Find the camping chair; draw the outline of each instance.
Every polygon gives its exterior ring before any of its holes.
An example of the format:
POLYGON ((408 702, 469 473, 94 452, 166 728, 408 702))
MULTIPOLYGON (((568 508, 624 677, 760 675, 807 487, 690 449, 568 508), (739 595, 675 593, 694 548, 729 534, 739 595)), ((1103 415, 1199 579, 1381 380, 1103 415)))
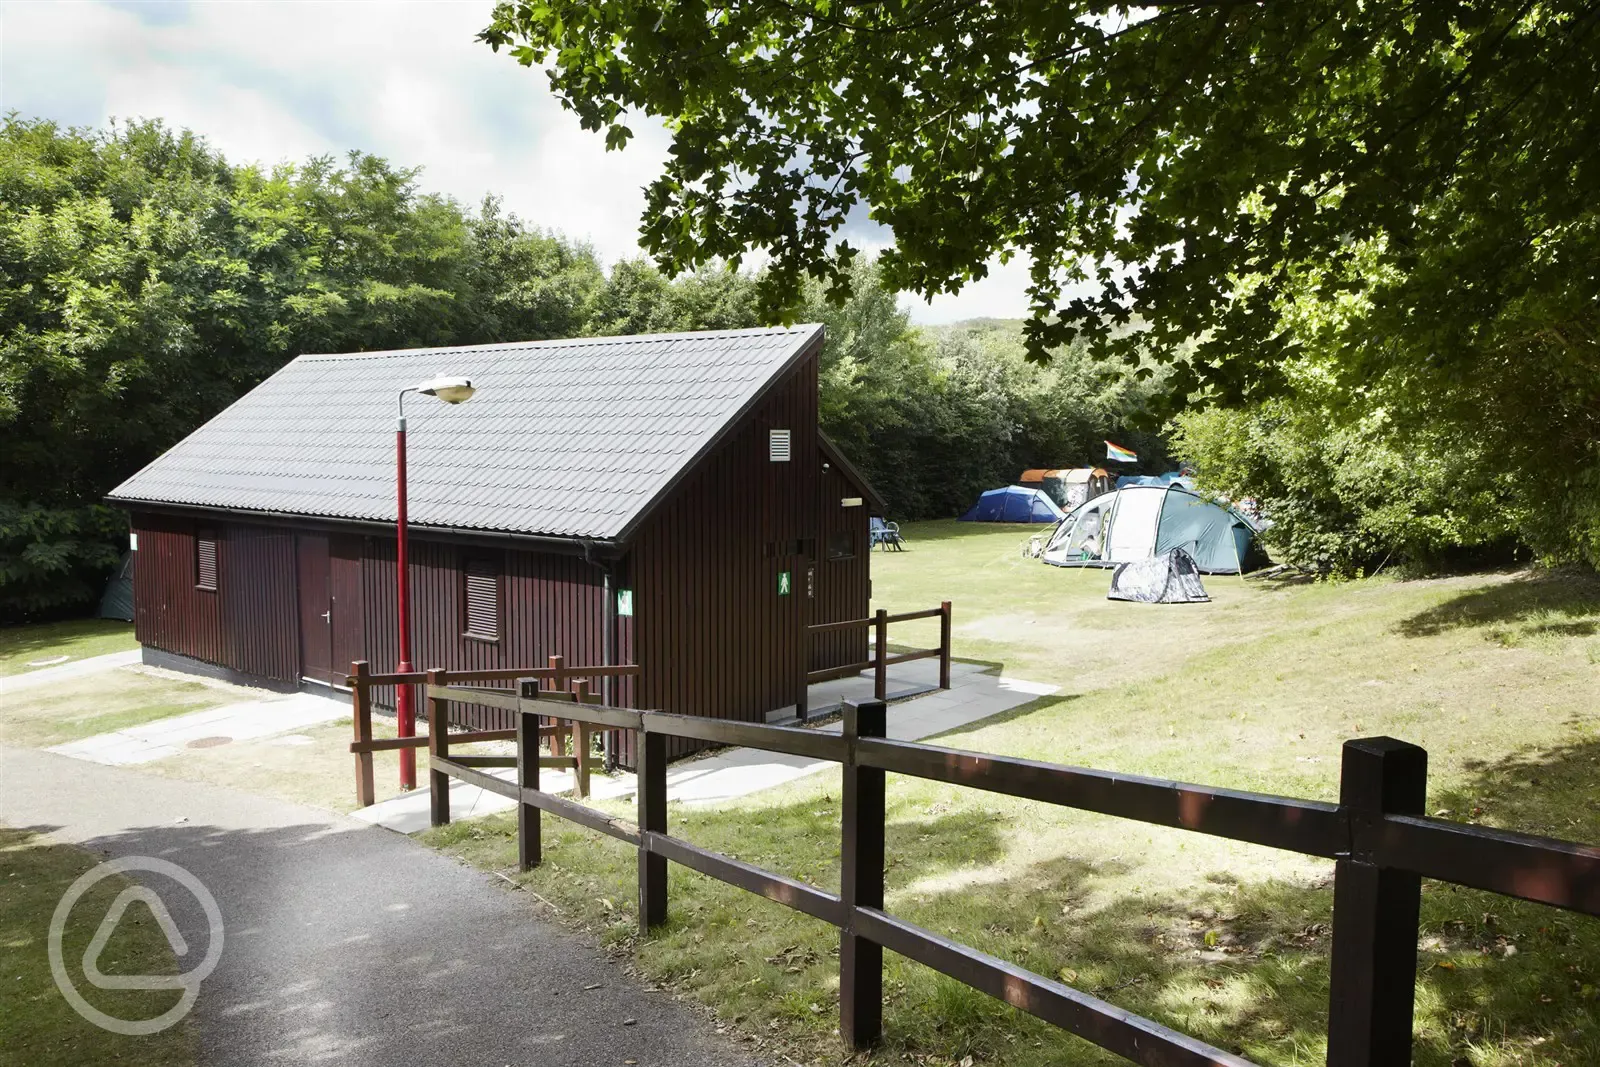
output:
POLYGON ((875 516, 870 518, 869 548, 880 546, 886 551, 891 547, 898 551, 903 551, 904 540, 896 523, 887 522, 875 516))

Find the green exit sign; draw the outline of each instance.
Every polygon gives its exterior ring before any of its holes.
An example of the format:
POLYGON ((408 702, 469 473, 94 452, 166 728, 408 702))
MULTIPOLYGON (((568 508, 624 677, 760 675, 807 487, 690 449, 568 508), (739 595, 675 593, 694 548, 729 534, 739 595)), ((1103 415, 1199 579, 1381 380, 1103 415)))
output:
POLYGON ((792 587, 792 575, 790 571, 785 570, 778 573, 778 595, 783 596, 790 595, 792 587))

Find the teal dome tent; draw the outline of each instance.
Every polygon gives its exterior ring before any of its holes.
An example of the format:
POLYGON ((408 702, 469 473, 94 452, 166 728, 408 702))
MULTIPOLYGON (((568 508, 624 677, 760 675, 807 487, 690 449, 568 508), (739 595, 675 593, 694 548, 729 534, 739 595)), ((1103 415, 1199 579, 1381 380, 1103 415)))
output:
POLYGON ((1165 554, 1175 548, 1184 549, 1201 572, 1213 574, 1240 574, 1250 554, 1257 529, 1245 515, 1223 504, 1210 502, 1178 484, 1129 486, 1095 498, 1075 509, 1057 525, 1041 557, 1045 563, 1067 567, 1109 567, 1165 554))

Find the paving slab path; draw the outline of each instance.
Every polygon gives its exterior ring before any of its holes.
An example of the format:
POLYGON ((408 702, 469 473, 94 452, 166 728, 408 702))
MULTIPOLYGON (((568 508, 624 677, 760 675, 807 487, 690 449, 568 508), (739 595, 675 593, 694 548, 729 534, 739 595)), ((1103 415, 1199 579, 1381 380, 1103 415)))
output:
MULTIPOLYGON (((491 1067, 761 1067, 687 1007, 632 980, 589 942, 540 917, 521 896, 492 878, 393 833, 322 811, 216 786, 172 780, 40 751, 0 747, 0 821, 107 855, 160 857, 188 869, 214 894, 224 920, 224 947, 217 970, 202 984, 195 1009, 203 1065, 335 1064, 344 1067, 487 1065, 491 1067)), ((208 926, 197 904, 159 875, 135 874, 162 897, 192 951, 204 951, 208 926)))
POLYGON ((131 765, 153 761, 177 754, 192 742, 214 740, 228 742, 263 738, 349 717, 349 706, 316 693, 266 693, 232 704, 169 717, 51 747, 49 751, 74 758, 112 765, 131 765))
POLYGON ((121 667, 140 663, 141 653, 138 648, 83 659, 0 677, 0 695, 38 686, 105 672, 121 667))

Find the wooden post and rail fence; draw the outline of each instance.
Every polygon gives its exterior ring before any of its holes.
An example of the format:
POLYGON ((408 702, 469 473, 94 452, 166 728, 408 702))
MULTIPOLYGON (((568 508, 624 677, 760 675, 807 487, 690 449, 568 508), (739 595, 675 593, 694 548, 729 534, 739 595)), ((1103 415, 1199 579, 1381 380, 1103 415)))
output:
MULTIPOLYGON (((951 601, 945 601, 937 608, 890 615, 885 609, 879 609, 870 617, 809 625, 807 629, 810 636, 856 629, 869 628, 873 633, 874 647, 868 659, 859 662, 808 672, 807 685, 857 674, 870 668, 874 673, 874 701, 887 701, 887 670, 889 666, 922 659, 939 658, 939 688, 948 690, 950 685, 951 639, 951 601), (914 650, 892 655, 888 653, 888 625, 927 618, 940 618, 940 641, 938 648, 914 650)), ((806 709, 802 706, 798 715, 803 721, 806 717, 806 709)))
MULTIPOLYGON (((363 808, 375 803, 376 786, 372 753, 410 748, 429 748, 431 758, 448 752, 450 747, 478 742, 515 740, 517 731, 509 728, 448 733, 434 728, 434 723, 447 722, 447 710, 431 701, 428 706, 429 735, 422 737, 374 739, 372 727, 374 689, 404 685, 444 686, 463 682, 505 682, 534 678, 582 703, 592 703, 589 685, 594 679, 638 676, 637 665, 606 666, 566 665, 562 656, 549 656, 547 666, 472 670, 433 670, 402 673, 372 673, 366 660, 353 662, 346 682, 352 693, 354 737, 348 749, 354 755, 357 802, 363 808)), ((951 602, 945 601, 937 608, 891 615, 881 608, 871 617, 808 626, 810 636, 864 627, 873 630, 875 646, 868 660, 808 673, 807 684, 853 675, 871 668, 874 672, 874 700, 887 700, 887 668, 895 664, 937 657, 939 661, 939 689, 950 689, 951 602), (939 647, 887 655, 888 625, 927 618, 941 619, 939 647)), ((551 755, 544 758, 544 767, 575 770, 580 796, 587 796, 590 775, 595 764, 589 757, 587 730, 579 723, 559 716, 541 728, 551 747, 551 755), (565 750, 569 739, 574 755, 568 756, 565 750)), ((802 721, 808 716, 803 701, 797 711, 802 721)), ((462 756, 471 761, 490 757, 462 756)))
MULTIPOLYGON (((448 731, 449 701, 430 697, 427 702, 429 729, 427 736, 374 739, 372 726, 373 692, 375 688, 405 685, 427 685, 430 690, 461 682, 510 682, 535 678, 553 687, 549 699, 589 703, 596 699, 589 691, 592 679, 637 676, 638 666, 567 666, 562 656, 549 656, 546 667, 449 671, 436 669, 423 672, 373 674, 365 661, 355 661, 346 680, 352 692, 354 738, 348 749, 354 755, 357 802, 362 808, 375 804, 374 752, 427 747, 431 761, 448 756, 452 747, 479 742, 518 740, 518 730, 513 728, 448 731)), ((586 724, 558 714, 539 727, 539 736, 549 741, 551 756, 540 757, 545 767, 574 770, 578 796, 587 797, 591 773, 599 763, 591 752, 591 732, 586 724)), ((437 772, 429 771, 436 806, 445 783, 437 772)), ((461 755, 454 758, 471 764, 494 757, 461 755)))
POLYGON ((850 1046, 864 1049, 880 1038, 883 1016, 883 951, 887 948, 1146 1067, 1253 1067, 1248 1061, 1088 994, 910 923, 885 911, 885 777, 888 772, 1335 860, 1328 1067, 1396 1067, 1410 1063, 1422 877, 1600 917, 1600 847, 1430 818, 1425 815, 1426 752, 1386 736, 1346 742, 1337 804, 1202 786, 886 739, 885 704, 845 705, 842 734, 571 702, 571 694, 548 692, 545 673, 519 681, 516 692, 428 682, 428 700, 480 704, 516 715, 517 756, 469 759, 444 752, 431 760, 435 823, 449 820, 447 778, 466 780, 517 802, 519 863, 524 870, 541 863, 541 812, 559 816, 637 848, 639 921, 646 933, 668 917, 667 862, 677 863, 829 923, 840 930, 840 1034, 850 1046), (837 894, 708 850, 668 834, 666 739, 683 738, 836 762, 843 766, 840 890, 837 894), (637 736, 636 825, 540 789, 542 720, 566 718, 595 730, 632 730, 637 736), (515 782, 486 773, 487 767, 516 766, 515 782))

